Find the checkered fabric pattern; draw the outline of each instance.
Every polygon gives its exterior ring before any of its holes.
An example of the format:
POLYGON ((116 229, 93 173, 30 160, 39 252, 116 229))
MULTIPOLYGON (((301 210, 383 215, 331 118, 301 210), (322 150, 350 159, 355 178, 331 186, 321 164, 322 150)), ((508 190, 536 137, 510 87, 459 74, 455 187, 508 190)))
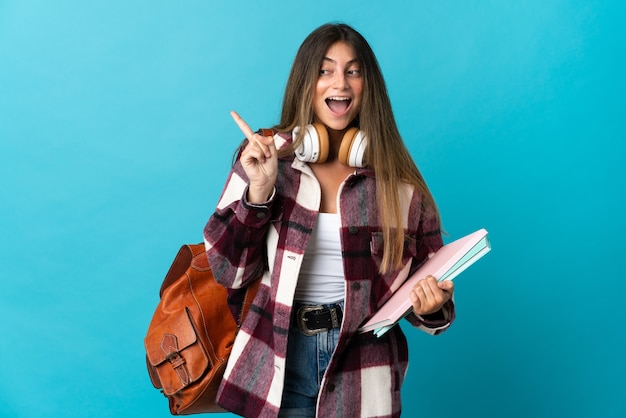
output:
MULTIPOLYGON (((316 221, 321 198, 320 186, 308 164, 291 157, 279 159, 279 174, 274 194, 266 204, 253 205, 246 202, 247 178, 239 162, 233 166, 215 212, 210 218, 204 231, 207 254, 216 279, 228 288, 241 288, 262 275, 262 281, 252 306, 238 334, 218 395, 218 403, 228 410, 245 417, 276 417, 279 412, 285 374, 285 358, 293 298, 303 255, 316 221)), ((345 311, 338 344, 323 380, 318 398, 317 416, 322 417, 399 417, 401 410, 400 391, 408 364, 408 349, 406 339, 399 327, 395 327, 381 338, 375 338, 372 333, 360 334, 355 331, 392 293, 402 279, 397 271, 382 275, 378 271, 382 256, 382 237, 377 208, 375 173, 368 169, 357 169, 340 187, 338 202, 341 226, 340 232, 345 278, 345 311)), ((402 188, 405 235, 404 261, 411 264, 410 275, 434 252, 443 245, 438 221, 423 210, 419 193, 408 186, 402 188)), ((442 320, 428 321, 411 314, 408 318, 413 325, 434 336, 446 329, 454 319, 454 305, 451 301, 444 306, 442 320)), ((292 139, 276 134, 275 139, 278 148, 286 144, 292 139)))

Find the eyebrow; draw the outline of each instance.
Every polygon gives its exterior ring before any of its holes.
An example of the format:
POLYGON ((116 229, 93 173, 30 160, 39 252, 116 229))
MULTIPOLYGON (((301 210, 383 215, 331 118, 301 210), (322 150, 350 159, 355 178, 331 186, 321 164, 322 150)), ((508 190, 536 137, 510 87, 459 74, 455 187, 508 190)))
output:
MULTIPOLYGON (((324 61, 326 61, 337 64, 336 63, 336 61, 328 57, 324 57, 323 60, 324 61)), ((347 65, 353 64, 354 63, 358 63, 358 59, 355 58, 347 62, 347 65)))

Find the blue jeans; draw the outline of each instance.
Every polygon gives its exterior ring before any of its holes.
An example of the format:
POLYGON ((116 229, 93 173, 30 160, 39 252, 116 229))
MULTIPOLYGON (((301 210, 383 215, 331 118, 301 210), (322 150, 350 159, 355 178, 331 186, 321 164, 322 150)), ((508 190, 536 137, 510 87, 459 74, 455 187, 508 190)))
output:
POLYGON ((340 328, 335 328, 310 336, 303 334, 297 323, 293 320, 289 331, 286 361, 286 370, 285 383, 279 417, 315 417, 317 399, 323 377, 339 338, 340 328))

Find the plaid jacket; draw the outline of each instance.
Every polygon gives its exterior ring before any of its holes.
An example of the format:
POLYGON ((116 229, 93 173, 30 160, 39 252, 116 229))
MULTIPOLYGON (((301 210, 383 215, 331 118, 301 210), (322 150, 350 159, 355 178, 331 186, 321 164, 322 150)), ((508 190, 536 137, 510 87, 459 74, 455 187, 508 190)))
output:
MULTIPOLYGON (((246 202, 247 178, 239 162, 233 166, 215 212, 208 221, 204 231, 207 254, 216 279, 229 289, 237 289, 262 276, 261 285, 236 339, 218 395, 218 403, 226 409, 245 417, 276 417, 279 411, 285 375, 285 358, 293 298, 304 251, 316 221, 321 197, 320 186, 309 165, 293 158, 279 159, 279 174, 274 194, 266 204, 253 205, 246 202)), ((382 237, 377 208, 374 171, 358 168, 341 186, 338 199, 345 280, 345 311, 338 344, 324 377, 318 397, 318 417, 399 417, 401 410, 400 391, 408 364, 408 350, 406 338, 398 325, 381 338, 375 338, 372 333, 360 334, 355 331, 391 294, 399 284, 398 271, 383 275, 377 272, 382 255, 382 237)), ((405 224, 405 244, 403 260, 411 265, 410 273, 414 272, 429 255, 443 245, 438 221, 422 212, 419 194, 407 186, 402 189, 405 224)), ((454 319, 454 305, 451 300, 444 308, 442 320, 429 321, 411 314, 408 318, 412 324, 431 334, 437 334, 447 328, 454 319)), ((290 138, 275 135, 276 147, 284 145, 290 138)))

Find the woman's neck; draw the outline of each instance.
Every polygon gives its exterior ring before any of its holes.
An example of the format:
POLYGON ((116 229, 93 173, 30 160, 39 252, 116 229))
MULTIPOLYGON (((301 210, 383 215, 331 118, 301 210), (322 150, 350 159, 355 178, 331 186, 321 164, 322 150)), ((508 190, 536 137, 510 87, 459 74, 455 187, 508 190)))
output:
POLYGON ((340 131, 334 130, 327 128, 328 135, 329 139, 329 153, 327 161, 332 161, 336 160, 339 152, 343 137, 346 132, 348 128, 340 131))

